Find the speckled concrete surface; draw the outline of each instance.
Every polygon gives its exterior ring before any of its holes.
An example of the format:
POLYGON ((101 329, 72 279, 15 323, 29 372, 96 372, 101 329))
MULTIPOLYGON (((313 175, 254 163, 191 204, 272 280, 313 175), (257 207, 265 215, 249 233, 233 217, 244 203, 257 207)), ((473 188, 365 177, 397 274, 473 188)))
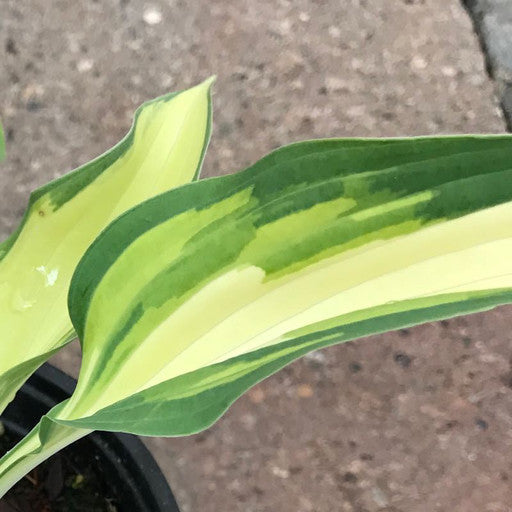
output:
MULTIPOLYGON (((205 175, 229 172, 244 166, 279 145, 300 139, 324 136, 370 136, 505 131, 469 18, 456 0, 295 0, 212 0, 208 2, 111 0, 0 0, 0 110, 8 135, 8 161, 1 171, 0 233, 5 235, 18 223, 30 190, 108 148, 127 131, 133 109, 142 101, 172 89, 186 87, 213 73, 218 75, 214 99, 214 135, 205 166, 205 175)), ((153 440, 149 443, 178 495, 183 511, 314 512, 509 512, 512 499, 512 351, 510 347, 510 308, 376 337, 313 354, 264 382, 238 401, 214 428, 187 439, 153 440)), ((72 347, 60 355, 56 362, 72 373, 77 371, 77 349, 72 347)))

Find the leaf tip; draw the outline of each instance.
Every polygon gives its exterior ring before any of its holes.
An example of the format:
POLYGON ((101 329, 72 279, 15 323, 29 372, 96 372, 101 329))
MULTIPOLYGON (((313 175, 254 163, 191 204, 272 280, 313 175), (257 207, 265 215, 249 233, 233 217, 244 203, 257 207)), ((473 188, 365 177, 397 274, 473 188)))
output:
POLYGON ((216 75, 211 75, 210 77, 203 81, 201 85, 202 85, 207 88, 210 89, 214 82, 216 81, 217 77, 216 75))

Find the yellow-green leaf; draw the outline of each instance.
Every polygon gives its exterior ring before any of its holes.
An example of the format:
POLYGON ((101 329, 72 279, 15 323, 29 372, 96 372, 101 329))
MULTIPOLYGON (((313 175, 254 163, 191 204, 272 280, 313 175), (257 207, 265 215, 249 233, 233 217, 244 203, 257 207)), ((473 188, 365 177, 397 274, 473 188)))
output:
POLYGON ((19 229, 0 246, 0 411, 31 372, 57 349, 75 336, 67 309, 66 301, 70 280, 78 261, 101 230, 117 217, 142 201, 197 178, 209 138, 211 117, 210 98, 209 92, 211 79, 191 89, 167 95, 144 104, 136 113, 133 125, 127 136, 108 152, 71 173, 35 191, 31 196, 26 213, 19 229))

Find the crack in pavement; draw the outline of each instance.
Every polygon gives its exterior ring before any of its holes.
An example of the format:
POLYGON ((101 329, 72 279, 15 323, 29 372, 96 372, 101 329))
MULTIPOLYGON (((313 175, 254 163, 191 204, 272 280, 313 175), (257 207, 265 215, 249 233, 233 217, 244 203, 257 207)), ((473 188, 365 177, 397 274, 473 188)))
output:
POLYGON ((491 78, 495 81, 500 102, 506 120, 508 131, 512 131, 512 0, 462 0, 462 3, 472 18, 475 31, 478 36, 486 61, 487 70, 491 78))

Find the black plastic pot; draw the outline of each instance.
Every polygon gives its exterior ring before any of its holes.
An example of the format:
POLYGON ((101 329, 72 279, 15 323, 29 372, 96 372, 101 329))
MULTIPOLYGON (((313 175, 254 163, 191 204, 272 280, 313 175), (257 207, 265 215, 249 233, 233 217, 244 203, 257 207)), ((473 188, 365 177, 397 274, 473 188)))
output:
MULTIPOLYGON (((147 449, 136 436, 103 432, 96 432, 76 442, 76 449, 85 451, 88 457, 95 457, 108 483, 110 493, 115 499, 122 511, 131 512, 179 512, 175 499, 164 477, 155 461, 147 449)), ((69 397, 76 383, 72 378, 48 364, 44 364, 28 381, 17 394, 16 398, 7 408, 1 418, 8 431, 21 436, 26 434, 50 408, 69 397)))

